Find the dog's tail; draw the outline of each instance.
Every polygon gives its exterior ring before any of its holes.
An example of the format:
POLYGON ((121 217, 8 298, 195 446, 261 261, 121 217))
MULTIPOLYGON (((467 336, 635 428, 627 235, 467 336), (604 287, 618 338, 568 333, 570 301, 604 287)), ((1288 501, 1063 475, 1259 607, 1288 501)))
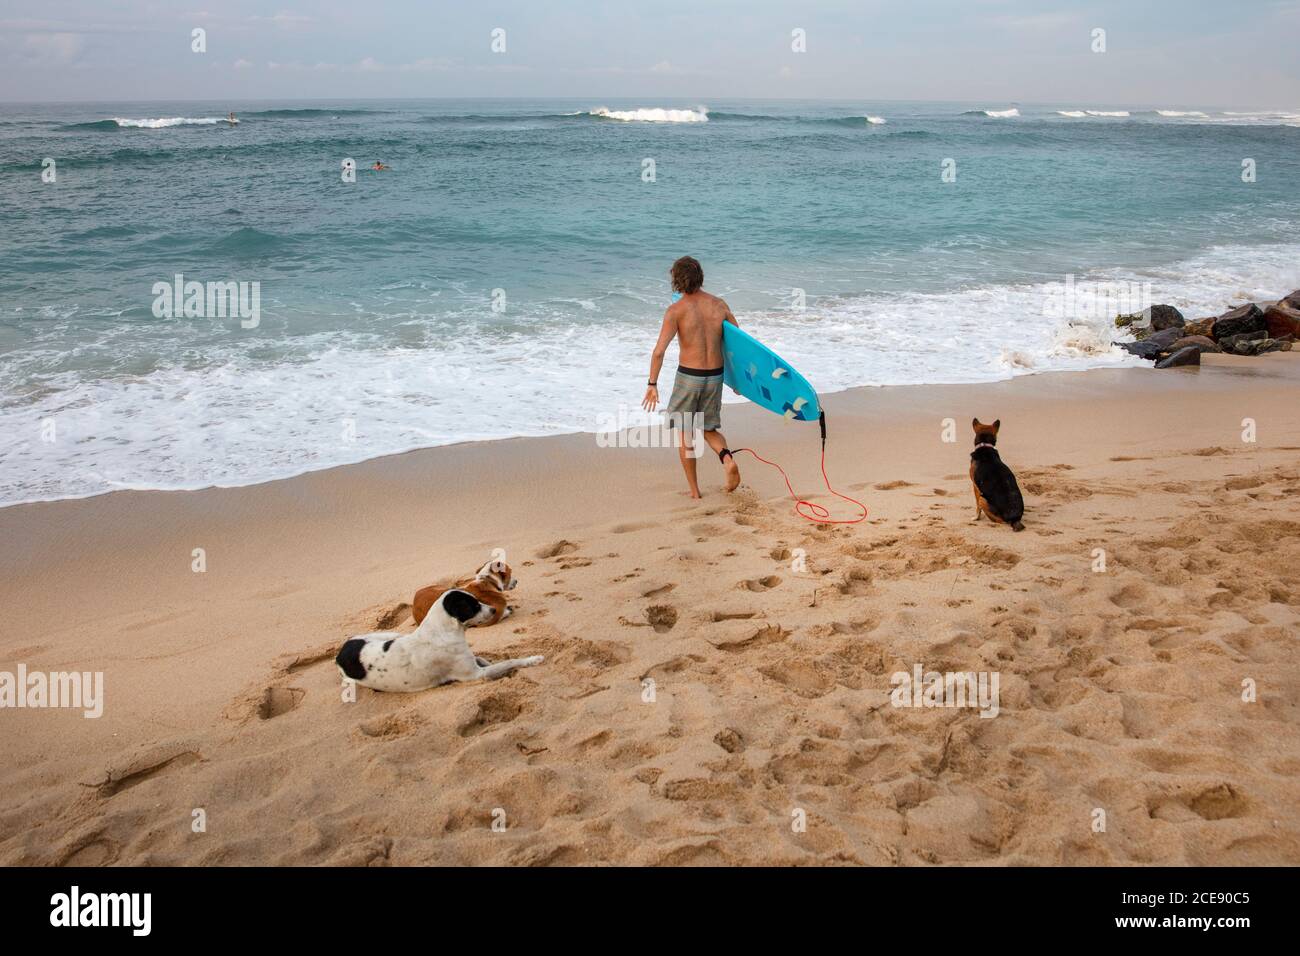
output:
POLYGON ((1024 530, 1024 525, 1022 521, 1016 520, 1012 525, 1013 530, 1017 532, 1024 530))

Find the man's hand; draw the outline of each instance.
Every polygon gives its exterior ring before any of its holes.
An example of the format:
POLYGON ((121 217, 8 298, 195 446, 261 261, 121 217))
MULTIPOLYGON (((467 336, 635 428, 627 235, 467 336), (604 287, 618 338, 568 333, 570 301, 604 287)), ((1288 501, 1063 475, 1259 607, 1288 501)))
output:
POLYGON ((653 412, 659 401, 657 387, 652 385, 648 387, 642 402, 643 409, 649 412, 653 412))

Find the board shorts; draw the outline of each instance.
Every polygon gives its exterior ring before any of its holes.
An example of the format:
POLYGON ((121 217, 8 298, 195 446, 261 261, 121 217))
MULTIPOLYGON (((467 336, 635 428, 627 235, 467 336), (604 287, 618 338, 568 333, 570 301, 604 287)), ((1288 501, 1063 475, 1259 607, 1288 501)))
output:
POLYGON ((718 430, 721 426, 720 412, 724 377, 722 368, 705 370, 679 366, 670 400, 666 410, 668 414, 668 428, 677 427, 678 423, 708 431, 718 430))

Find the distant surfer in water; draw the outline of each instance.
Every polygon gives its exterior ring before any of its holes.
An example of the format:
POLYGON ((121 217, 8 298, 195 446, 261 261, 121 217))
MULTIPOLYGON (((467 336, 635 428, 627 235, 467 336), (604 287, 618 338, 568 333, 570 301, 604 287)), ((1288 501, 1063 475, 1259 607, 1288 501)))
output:
POLYGON ((234 112, 232 110, 228 116, 228 123, 233 125, 239 122, 234 112))
POLYGON ((380 161, 376 161, 371 168, 374 171, 384 171, 389 169, 390 167, 387 166, 380 161))
POLYGON ((720 414, 723 383, 723 323, 739 325, 725 301, 702 290, 703 270, 696 258, 685 256, 674 262, 670 274, 673 289, 682 296, 667 309, 658 339, 652 353, 648 386, 642 405, 645 410, 654 411, 659 401, 657 381, 669 343, 677 337, 679 345, 679 366, 667 411, 669 427, 679 427, 679 455, 692 498, 700 498, 695 457, 690 443, 692 428, 699 427, 707 444, 717 454, 726 471, 726 491, 733 491, 741 483, 739 470, 720 430, 720 414))

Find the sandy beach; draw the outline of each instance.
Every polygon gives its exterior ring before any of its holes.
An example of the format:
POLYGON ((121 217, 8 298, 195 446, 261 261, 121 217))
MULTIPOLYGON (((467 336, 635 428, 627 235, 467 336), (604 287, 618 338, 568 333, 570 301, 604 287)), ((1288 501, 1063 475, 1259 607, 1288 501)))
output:
MULTIPOLYGON (((103 672, 105 702, 98 720, 70 710, 16 709, 3 714, 0 864, 1300 864, 1300 513, 1300 358, 1286 352, 1249 359, 1207 354, 1200 369, 1060 372, 993 384, 860 389, 827 396, 831 480, 871 508, 863 524, 821 527, 794 515, 778 473, 742 455, 743 487, 726 496, 716 461, 701 461, 703 501, 686 499, 674 450, 599 448, 591 434, 466 444, 404 454, 246 488, 126 493, 0 509, 0 670, 103 672), (406 604, 419 586, 469 573, 501 547, 519 579, 512 618, 469 634, 474 651, 488 658, 545 654, 546 663, 499 681, 343 701, 333 655, 347 636, 384 626, 411 628, 406 604), (999 449, 1026 493, 1025 532, 976 522, 968 469, 971 418, 1002 421, 999 449), (998 673, 1001 689, 996 718, 968 709, 893 706, 891 674, 934 671, 998 673), (955 421, 956 442, 943 442, 944 419, 955 421)), ((852 509, 819 493, 817 429, 742 406, 726 406, 723 426, 732 447, 749 446, 785 465, 799 491, 848 518, 852 509)))

